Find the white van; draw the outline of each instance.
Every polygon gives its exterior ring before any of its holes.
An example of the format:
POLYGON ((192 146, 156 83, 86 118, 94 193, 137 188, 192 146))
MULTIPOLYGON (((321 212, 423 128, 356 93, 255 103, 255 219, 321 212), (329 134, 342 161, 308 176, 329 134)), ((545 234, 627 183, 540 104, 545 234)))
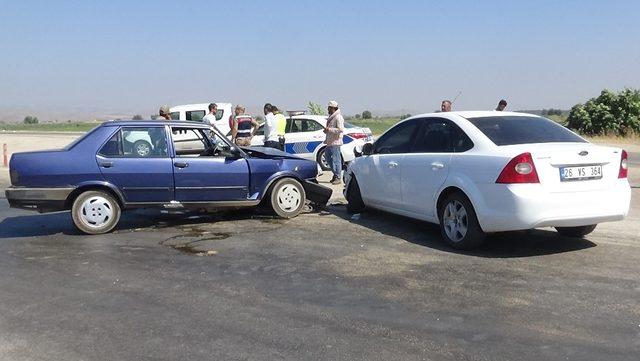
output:
MULTIPOLYGON (((178 105, 170 108, 170 115, 172 120, 182 120, 202 122, 203 117, 209 112, 208 107, 209 103, 201 103, 197 104, 178 105)), ((229 120, 232 113, 232 103, 215 103, 217 106, 216 120, 214 124, 219 131, 223 134, 226 135, 230 133, 230 127, 229 120)))

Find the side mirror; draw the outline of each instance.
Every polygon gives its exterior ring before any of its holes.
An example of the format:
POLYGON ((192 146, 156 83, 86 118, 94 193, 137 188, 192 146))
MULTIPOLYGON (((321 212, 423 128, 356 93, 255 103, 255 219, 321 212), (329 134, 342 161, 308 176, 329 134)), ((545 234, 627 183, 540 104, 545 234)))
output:
POLYGON ((354 154, 356 158, 362 156, 362 148, 364 148, 360 145, 358 145, 354 147, 354 154))
POLYGON ((362 147, 361 155, 369 155, 373 154, 373 152, 374 148, 373 143, 365 143, 362 147))

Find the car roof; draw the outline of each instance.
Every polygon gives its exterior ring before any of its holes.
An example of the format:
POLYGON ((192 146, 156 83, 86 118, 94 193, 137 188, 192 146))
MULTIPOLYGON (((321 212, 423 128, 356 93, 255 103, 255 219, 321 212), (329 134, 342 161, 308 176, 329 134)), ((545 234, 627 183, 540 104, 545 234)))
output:
POLYGON ((449 118, 452 116, 459 116, 464 118, 487 117, 522 116, 536 116, 536 115, 525 113, 520 112, 500 111, 458 111, 444 112, 426 113, 413 116, 410 118, 427 117, 442 117, 449 118))
MULTIPOLYGON (((170 112, 177 111, 200 110, 204 109, 208 109, 208 107, 210 103, 196 103, 192 104, 178 105, 170 107, 170 112)), ((228 108, 232 106, 232 104, 230 103, 216 102, 217 107, 222 108, 228 108)))
POLYGON ((156 126, 160 125, 181 126, 190 126, 201 127, 205 128, 210 127, 208 124, 199 122, 190 121, 170 120, 171 121, 163 120, 113 120, 102 123, 103 126, 156 126))

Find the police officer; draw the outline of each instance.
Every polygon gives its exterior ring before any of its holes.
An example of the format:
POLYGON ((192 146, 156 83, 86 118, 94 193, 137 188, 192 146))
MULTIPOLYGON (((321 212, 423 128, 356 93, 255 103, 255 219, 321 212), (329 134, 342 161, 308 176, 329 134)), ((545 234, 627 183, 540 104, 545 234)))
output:
POLYGON ((251 139, 255 131, 258 127, 258 123, 250 116, 245 114, 245 109, 242 105, 237 105, 234 110, 235 114, 232 120, 232 127, 231 129, 232 139, 235 144, 239 146, 251 146, 251 139))

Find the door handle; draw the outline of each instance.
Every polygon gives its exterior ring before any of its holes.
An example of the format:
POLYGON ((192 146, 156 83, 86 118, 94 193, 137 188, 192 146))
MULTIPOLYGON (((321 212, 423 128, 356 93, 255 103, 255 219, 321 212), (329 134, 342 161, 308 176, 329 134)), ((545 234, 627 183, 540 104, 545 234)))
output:
POLYGON ((107 168, 111 168, 113 166, 113 162, 107 161, 101 161, 103 162, 99 162, 100 167, 107 168))
POLYGON ((180 168, 184 168, 188 167, 189 163, 185 162, 175 162, 174 165, 175 167, 180 168))
POLYGON ((387 166, 389 167, 387 168, 392 168, 390 169, 396 168, 398 167, 398 163, 394 161, 390 161, 387 166))
POLYGON ((430 164, 433 170, 436 170, 442 169, 446 166, 442 163, 438 162, 434 162, 430 164))

